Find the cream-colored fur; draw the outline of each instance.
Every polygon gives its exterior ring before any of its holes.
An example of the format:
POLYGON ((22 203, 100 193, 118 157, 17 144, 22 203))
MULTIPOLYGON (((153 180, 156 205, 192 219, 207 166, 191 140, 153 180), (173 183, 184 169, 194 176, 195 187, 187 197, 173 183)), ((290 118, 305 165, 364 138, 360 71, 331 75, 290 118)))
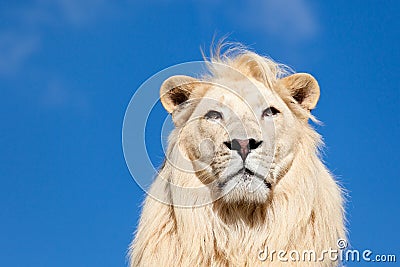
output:
POLYGON ((130 249, 130 266, 337 266, 339 262, 333 262, 326 256, 323 262, 280 262, 277 258, 260 261, 258 257, 260 251, 266 248, 270 251, 314 250, 318 258, 324 250, 337 249, 337 239, 345 237, 343 203, 341 190, 318 156, 318 148, 321 144, 320 136, 307 124, 309 119, 315 120, 310 111, 315 107, 319 97, 319 87, 315 79, 309 74, 299 74, 287 75, 284 67, 267 58, 242 49, 234 49, 223 55, 216 53, 209 62, 210 74, 197 79, 184 76, 174 76, 167 80, 161 88, 161 100, 167 111, 171 112, 176 126, 170 136, 166 160, 157 177, 145 202, 137 232, 130 249), (262 140, 261 145, 250 152, 244 163, 237 152, 229 149, 224 143, 235 138, 262 140), (242 173, 234 173, 244 166, 262 178, 244 179, 242 173), (210 120, 205 114, 210 110, 220 110, 224 117, 210 120), (272 106, 279 110, 279 114, 272 116, 262 116, 264 108, 272 106))

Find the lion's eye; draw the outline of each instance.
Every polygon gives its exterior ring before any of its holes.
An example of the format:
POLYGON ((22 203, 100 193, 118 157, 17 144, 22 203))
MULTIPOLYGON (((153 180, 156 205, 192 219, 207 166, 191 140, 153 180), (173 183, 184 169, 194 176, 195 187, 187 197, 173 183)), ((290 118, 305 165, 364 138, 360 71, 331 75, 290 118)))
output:
POLYGON ((220 112, 213 110, 211 110, 207 112, 204 117, 205 117, 205 119, 215 120, 219 120, 222 119, 222 114, 220 112))
POLYGON ((263 116, 264 117, 271 117, 276 116, 279 112, 280 114, 280 111, 274 107, 272 106, 267 108, 263 111, 262 117, 263 116))

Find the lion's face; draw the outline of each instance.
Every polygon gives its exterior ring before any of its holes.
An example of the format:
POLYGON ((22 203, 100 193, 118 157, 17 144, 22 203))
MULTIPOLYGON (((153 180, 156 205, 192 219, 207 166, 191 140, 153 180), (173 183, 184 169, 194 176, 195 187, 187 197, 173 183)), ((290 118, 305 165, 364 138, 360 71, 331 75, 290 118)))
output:
POLYGON ((238 81, 229 82, 223 81, 215 81, 216 85, 212 85, 203 96, 187 122, 182 129, 180 143, 184 148, 202 182, 208 184, 216 197, 222 197, 226 200, 237 201, 264 202, 277 181, 273 174, 273 168, 279 165, 281 158, 285 158, 294 142, 293 135, 285 135, 293 126, 295 119, 287 106, 278 95, 256 80, 243 79, 238 81), (281 153, 277 154, 278 148, 281 153))
MULTIPOLYGON (((278 93, 255 79, 246 77, 242 79, 230 80, 216 80, 206 85, 195 85, 191 92, 190 101, 178 108, 174 108, 175 123, 180 126, 178 146, 190 161, 198 179, 209 188, 213 197, 229 202, 263 203, 267 201, 282 174, 291 162, 299 133, 298 128, 299 120, 278 93)), ((168 104, 164 98, 164 107, 168 104)), ((196 83, 192 79, 189 83, 196 83)), ((176 92, 171 94, 176 96, 176 92)))

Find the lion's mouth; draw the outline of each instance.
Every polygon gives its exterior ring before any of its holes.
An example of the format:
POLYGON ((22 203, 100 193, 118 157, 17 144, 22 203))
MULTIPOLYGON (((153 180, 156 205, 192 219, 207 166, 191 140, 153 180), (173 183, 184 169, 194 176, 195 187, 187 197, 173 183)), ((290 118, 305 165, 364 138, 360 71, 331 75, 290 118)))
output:
POLYGON ((229 180, 238 175, 241 175, 241 180, 242 178, 243 182, 249 183, 254 179, 258 179, 262 180, 263 184, 269 189, 271 188, 271 183, 267 182, 265 178, 259 174, 256 173, 245 167, 243 167, 243 168, 235 173, 228 176, 228 177, 223 183, 219 184, 220 187, 224 186, 229 180))
POLYGON ((265 186, 270 189, 271 187, 271 183, 267 182, 262 176, 256 174, 252 171, 246 168, 244 168, 241 170, 242 174, 242 179, 245 181, 250 181, 256 177, 257 177, 262 180, 265 186))
POLYGON ((254 177, 255 176, 254 172, 253 172, 250 170, 246 168, 244 168, 239 172, 242 172, 242 179, 245 181, 251 181, 254 177))

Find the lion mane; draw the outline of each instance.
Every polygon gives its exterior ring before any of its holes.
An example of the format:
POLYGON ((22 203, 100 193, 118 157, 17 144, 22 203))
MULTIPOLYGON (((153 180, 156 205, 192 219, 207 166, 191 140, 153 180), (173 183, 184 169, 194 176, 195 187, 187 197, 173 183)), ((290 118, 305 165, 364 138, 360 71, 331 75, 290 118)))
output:
MULTIPOLYGON (((309 119, 316 121, 310 111, 315 107, 319 97, 319 87, 315 79, 309 74, 289 73, 288 68, 272 60, 240 47, 230 48, 222 54, 219 47, 207 62, 210 73, 198 79, 182 76, 175 76, 164 82, 161 88, 161 102, 171 115, 176 126, 170 136, 166 155, 168 159, 163 164, 144 203, 139 225, 129 251, 130 266, 338 266, 341 262, 337 259, 330 259, 328 253, 323 257, 324 251, 337 248, 337 243, 340 238, 345 238, 343 191, 320 159, 319 149, 322 144, 321 137, 309 124, 309 119), (189 115, 178 111, 193 98, 202 99, 210 89, 210 83, 216 82, 229 84, 237 78, 220 65, 227 66, 268 89, 277 96, 293 118, 293 129, 282 134, 281 141, 289 156, 271 167, 271 185, 264 187, 269 196, 265 201, 255 198, 248 202, 240 200, 235 201, 218 199, 206 203, 200 200, 208 192, 206 186, 204 192, 197 195, 174 189, 172 185, 187 187, 194 187, 205 184, 202 172, 187 172, 175 167, 177 153, 197 140, 191 134, 197 132, 195 124, 189 131, 182 131, 194 109, 189 110, 189 115), (316 259, 291 260, 289 251, 297 251, 301 256, 303 251, 315 251, 316 259), (279 250, 285 251, 286 262, 278 259, 279 250), (182 200, 192 204, 183 206, 175 203, 182 200), (264 260, 259 259, 261 254, 270 255, 264 260), (162 196, 163 199, 154 199, 152 195, 162 196), (205 204, 196 206, 196 202, 205 204)), ((187 155, 190 160, 195 161, 195 156, 187 155)))

